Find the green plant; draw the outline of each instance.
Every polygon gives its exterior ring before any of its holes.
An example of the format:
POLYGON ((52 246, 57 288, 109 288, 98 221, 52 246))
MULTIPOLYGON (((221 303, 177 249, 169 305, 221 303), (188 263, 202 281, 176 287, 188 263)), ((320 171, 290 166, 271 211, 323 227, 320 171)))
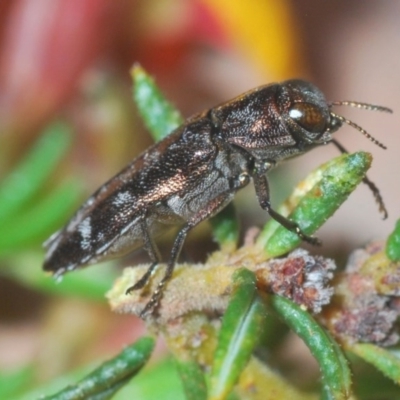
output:
MULTIPOLYGON (((148 372, 151 379, 142 374, 129 382, 146 363, 152 352, 155 340, 149 337, 143 338, 75 384, 71 385, 46 399, 122 399, 131 397, 147 399, 159 398, 218 399, 317 399, 319 391, 322 399, 381 399, 400 396, 400 389, 389 381, 400 383, 400 360, 394 351, 383 348, 398 341, 394 326, 396 311, 389 303, 395 302, 400 293, 396 279, 399 274, 399 223, 384 248, 382 244, 369 245, 361 262, 350 262, 350 269, 338 274, 334 283, 335 295, 328 285, 333 276, 334 262, 295 248, 301 243, 298 236, 288 231, 273 220, 269 221, 256 238, 249 238, 245 246, 237 248, 239 231, 233 205, 211 220, 215 240, 220 244, 220 250, 211 255, 205 264, 196 266, 185 264, 178 266, 164 296, 158 315, 149 317, 146 322, 151 331, 164 336, 183 385, 183 391, 169 362, 161 364, 148 372), (269 364, 267 354, 276 344, 287 327, 294 331, 305 343, 319 364, 321 373, 321 387, 300 390, 269 364), (352 376, 351 368, 360 364, 360 358, 371 364, 389 378, 372 390, 362 383, 366 375, 352 376), (358 327, 352 326, 345 317, 367 313, 364 302, 375 307, 366 324, 363 337, 358 327), (374 289, 363 291, 361 298, 349 284, 350 280, 374 289)), ((345 154, 321 166, 303 181, 278 211, 299 222, 307 234, 312 234, 333 214, 362 180, 371 163, 371 155, 360 152, 353 154, 345 154)), ((137 65, 133 70, 135 101, 144 120, 155 140, 159 140, 181 123, 182 117, 164 98, 150 77, 137 65)), ((114 311, 137 314, 147 299, 137 292, 125 297, 125 290, 142 275, 145 266, 125 270, 107 296, 114 311)), ((114 271, 100 278, 98 290, 88 290, 97 298, 103 295, 107 280, 115 276, 114 271)), ((42 287, 48 286, 37 276, 29 282, 42 287)), ((150 294, 162 271, 160 266, 151 284, 150 294)), ((66 211, 48 218, 54 224, 66 211)), ((81 277, 85 294, 90 283, 81 277)), ((13 250, 11 245, 0 246, 0 251, 13 250)), ((23 374, 15 374, 14 380, 24 381, 23 374)), ((41 389, 40 393, 56 391, 50 387, 41 389)), ((40 169, 47 172, 52 165, 44 165, 40 169)), ((76 291, 79 283, 73 282, 71 291, 76 291)), ((10 208, 19 206, 11 201, 10 208)), ((25 273, 21 272, 21 278, 26 280, 25 273)), ((14 240, 22 246, 26 242, 14 240)))

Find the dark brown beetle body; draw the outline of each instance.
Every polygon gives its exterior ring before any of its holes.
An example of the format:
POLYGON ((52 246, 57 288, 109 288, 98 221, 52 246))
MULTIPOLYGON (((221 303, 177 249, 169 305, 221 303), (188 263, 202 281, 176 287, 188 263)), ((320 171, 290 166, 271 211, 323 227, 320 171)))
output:
MULTIPOLYGON (((153 262, 148 271, 130 290, 139 289, 145 285, 159 260, 158 251, 152 239, 171 225, 182 225, 173 246, 166 274, 152 298, 143 311, 142 316, 156 306, 162 294, 163 287, 170 277, 187 233, 200 222, 216 214, 232 200, 236 192, 253 180, 260 205, 275 219, 289 229, 296 232, 302 239, 315 244, 317 240, 304 234, 297 224, 283 217, 271 209, 266 172, 281 161, 302 154, 315 147, 333 141, 332 135, 344 122, 349 123, 366 134, 361 128, 332 112, 322 93, 310 83, 299 80, 293 80, 278 84, 272 84, 255 89, 219 106, 192 117, 163 140, 151 147, 91 196, 64 228, 52 236, 45 244, 47 251, 44 268, 58 276, 82 266, 125 254, 143 245, 153 262)), ((348 103, 342 102, 335 105, 348 104, 363 108, 390 111, 385 108, 358 103, 348 103)), ((381 202, 378 191, 374 190, 375 195, 381 202)))

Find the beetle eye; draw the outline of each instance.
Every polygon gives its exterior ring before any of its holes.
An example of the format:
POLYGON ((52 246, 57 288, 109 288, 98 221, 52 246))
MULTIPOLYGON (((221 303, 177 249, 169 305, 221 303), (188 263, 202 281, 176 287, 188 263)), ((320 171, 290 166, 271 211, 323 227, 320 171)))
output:
POLYGON ((323 133, 326 129, 326 124, 327 122, 325 117, 321 111, 321 109, 312 104, 308 103, 295 103, 291 108, 289 112, 289 116, 298 124, 307 131, 311 133, 323 133))

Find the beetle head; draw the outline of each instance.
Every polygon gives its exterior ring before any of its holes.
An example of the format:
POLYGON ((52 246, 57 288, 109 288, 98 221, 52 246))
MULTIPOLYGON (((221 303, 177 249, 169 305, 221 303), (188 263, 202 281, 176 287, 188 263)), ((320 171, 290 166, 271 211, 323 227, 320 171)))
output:
POLYGON ((340 102, 328 103, 320 90, 311 83, 301 80, 289 80, 279 84, 273 84, 260 87, 215 108, 212 115, 219 127, 220 134, 223 139, 246 150, 257 158, 268 158, 278 161, 301 154, 317 146, 329 143, 332 139, 332 134, 341 127, 343 123, 351 125, 380 146, 384 147, 363 129, 357 125, 332 111, 332 106, 345 105, 372 110, 391 111, 387 108, 356 102, 340 102))

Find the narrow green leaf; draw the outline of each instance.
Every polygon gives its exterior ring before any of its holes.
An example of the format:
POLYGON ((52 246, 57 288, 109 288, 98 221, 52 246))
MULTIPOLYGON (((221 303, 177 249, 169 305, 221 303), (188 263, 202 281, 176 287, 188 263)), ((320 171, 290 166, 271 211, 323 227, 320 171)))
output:
POLYGON ((4 221, 0 235, 0 254, 33 244, 41 242, 55 228, 55 224, 59 225, 60 220, 64 220, 76 206, 82 192, 80 184, 76 181, 68 181, 63 183, 45 198, 41 198, 36 204, 26 211, 22 211, 11 220, 4 221))
POLYGON ((400 218, 396 223, 394 231, 390 234, 386 243, 386 254, 389 259, 393 261, 400 261, 400 218))
MULTIPOLYGON (((312 234, 335 212, 362 180, 371 163, 372 157, 369 153, 359 152, 352 154, 344 154, 321 166, 296 188, 293 196, 286 201, 284 207, 278 211, 298 222, 303 231, 307 234, 312 234)), ((275 257, 287 253, 299 245, 301 241, 297 234, 289 231, 274 220, 269 220, 256 242, 265 248, 268 257, 275 257)))
POLYGON ((61 123, 55 123, 48 128, 21 162, 0 184, 0 222, 2 225, 5 220, 10 218, 37 193, 48 177, 52 173, 55 166, 67 150, 70 143, 70 132, 68 127, 61 123))
POLYGON ((136 65, 132 68, 131 73, 134 83, 133 91, 136 104, 144 121, 146 126, 152 135, 155 141, 158 141, 165 137, 180 125, 184 121, 178 110, 171 105, 166 99, 161 92, 150 75, 147 74, 145 70, 138 65, 136 65))
POLYGON ((349 350, 377 368, 379 370, 386 376, 391 379, 397 384, 400 385, 400 358, 389 352, 389 351, 372 344, 362 343, 364 344, 359 343, 359 344, 350 345, 347 350, 349 350))
MULTIPOLYGON (((150 367, 145 366, 145 370, 138 374, 132 379, 127 378, 128 383, 112 396, 112 400, 130 400, 134 399, 147 400, 161 399, 164 400, 185 400, 180 379, 174 364, 170 359, 165 359, 150 367)), ((63 375, 41 387, 30 390, 19 396, 11 397, 14 400, 24 400, 43 399, 45 393, 55 392, 61 387, 67 386, 68 382, 76 381, 82 376, 88 374, 90 370, 96 367, 92 365, 68 373, 63 375)), ((97 398, 95 397, 89 397, 90 400, 97 398)), ((4 398, 9 400, 9 397, 4 398)))
POLYGON ((194 361, 185 361, 175 358, 175 362, 177 366, 181 379, 186 397, 187 400, 207 400, 207 389, 204 375, 198 363, 194 361))
POLYGON ((265 316, 265 308, 258 295, 255 284, 256 280, 253 273, 245 269, 241 269, 236 272, 233 277, 233 295, 223 318, 210 379, 210 384, 209 399, 216 400, 224 399, 231 391, 249 360, 254 349, 258 343, 260 336, 260 330, 263 324, 263 320, 265 316))
POLYGON ((131 378, 138 373, 148 360, 154 348, 154 339, 150 337, 143 337, 133 344, 125 348, 121 353, 111 360, 107 361, 98 368, 75 385, 71 385, 59 392, 51 396, 44 397, 43 400, 80 400, 88 399, 97 400, 110 398, 121 386, 121 384, 125 383, 131 378))
POLYGON ((239 225, 237 217, 236 219, 235 208, 232 202, 219 213, 210 220, 212 226, 214 239, 220 246, 226 245, 236 247, 239 237, 239 225))
POLYGON ((300 338, 304 341, 320 365, 323 381, 323 393, 326 399, 342 400, 350 398, 351 392, 351 373, 346 358, 336 342, 330 336, 324 329, 323 330, 310 314, 291 301, 281 296, 273 295, 271 298, 272 305, 279 315, 300 338))

